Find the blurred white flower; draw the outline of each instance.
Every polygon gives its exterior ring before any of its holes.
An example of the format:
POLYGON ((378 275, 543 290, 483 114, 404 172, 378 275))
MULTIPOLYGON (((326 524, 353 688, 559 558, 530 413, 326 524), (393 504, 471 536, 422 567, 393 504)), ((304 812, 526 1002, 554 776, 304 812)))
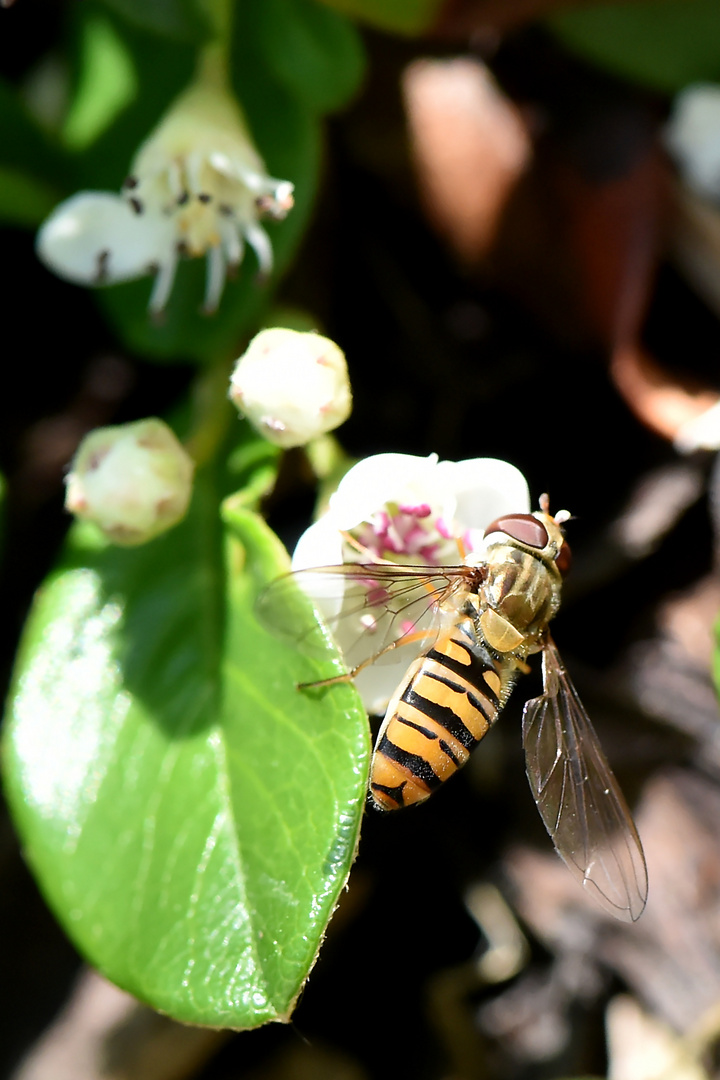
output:
POLYGON ((262 274, 270 273, 274 261, 270 241, 259 220, 263 214, 281 220, 293 205, 293 184, 270 177, 252 141, 237 101, 225 87, 201 78, 181 94, 138 150, 121 195, 105 192, 80 192, 58 206, 42 226, 37 239, 38 256, 56 274, 80 285, 111 284, 152 273, 157 274, 149 305, 151 312, 162 311, 170 295, 179 258, 207 255, 206 312, 214 311, 219 304, 228 268, 236 268, 243 260, 245 241, 254 249, 262 274))
MULTIPOLYGON (((330 500, 328 512, 301 536, 291 561, 294 570, 352 562, 367 562, 376 557, 399 563, 434 566, 460 564, 465 554, 478 553, 483 548, 483 535, 488 525, 505 514, 530 512, 529 488, 521 472, 507 462, 489 458, 470 459, 459 462, 439 461, 436 455, 424 458, 409 455, 388 453, 368 457, 349 470, 330 500), (349 542, 349 538, 371 553, 365 555, 349 542)), ((382 712, 417 650, 405 645, 399 652, 360 672, 355 682, 369 712, 382 712)), ((314 595, 324 614, 333 622, 343 611, 343 598, 334 588, 326 600, 314 595)), ((346 654, 359 629, 341 617, 335 637, 346 654)))
POLYGON ((702 83, 686 87, 675 99, 672 115, 666 127, 665 136, 666 145, 675 158, 683 179, 696 193, 713 200, 720 200, 720 84, 702 83))
POLYGON ((159 419, 149 418, 134 423, 98 429, 89 433, 82 441, 67 476, 66 508, 78 517, 93 521, 114 544, 129 546, 144 543, 177 524, 185 515, 191 498, 194 463, 168 426, 159 419))
POLYGON ((338 427, 350 415, 352 400, 345 357, 342 351, 333 341, 314 332, 301 332, 280 328, 262 330, 250 343, 245 353, 238 360, 232 376, 229 395, 234 404, 243 412, 258 431, 270 441, 285 448, 304 445, 314 438, 338 427))

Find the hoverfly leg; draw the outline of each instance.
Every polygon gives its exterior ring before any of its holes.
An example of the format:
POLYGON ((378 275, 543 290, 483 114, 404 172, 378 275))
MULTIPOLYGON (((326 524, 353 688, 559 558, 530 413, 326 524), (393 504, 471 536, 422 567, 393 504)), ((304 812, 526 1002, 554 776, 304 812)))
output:
POLYGON ((394 650, 400 646, 434 638, 435 634, 431 632, 418 630, 404 635, 400 638, 391 642, 384 648, 366 659, 348 672, 320 680, 297 684, 297 689, 302 690, 329 686, 354 680, 361 671, 375 663, 380 657, 394 650))
POLYGON ((296 690, 302 690, 315 689, 352 681, 356 673, 355 669, 354 671, 341 674, 324 679, 300 683, 296 684, 296 690))
POLYGON ((512 661, 519 672, 523 674, 530 674, 532 670, 531 666, 524 661, 516 657, 511 657, 512 661))

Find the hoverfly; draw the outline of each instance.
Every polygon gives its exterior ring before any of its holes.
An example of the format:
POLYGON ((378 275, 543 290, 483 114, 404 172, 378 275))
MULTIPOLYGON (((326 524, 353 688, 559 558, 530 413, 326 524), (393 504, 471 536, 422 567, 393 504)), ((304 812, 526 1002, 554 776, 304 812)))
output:
POLYGON ((570 514, 550 515, 547 496, 540 498, 540 512, 505 515, 485 529, 485 549, 456 566, 401 565, 377 559, 295 572, 271 585, 259 602, 277 626, 284 582, 296 582, 315 602, 328 627, 340 637, 348 673, 305 686, 320 686, 355 678, 363 669, 408 644, 423 645, 389 702, 376 742, 370 774, 370 793, 376 808, 391 810, 424 801, 460 768, 500 714, 530 654, 542 652, 543 693, 524 706, 522 730, 528 780, 540 815, 557 851, 573 875, 605 911, 624 921, 636 921, 645 907, 648 886, 646 865, 637 830, 589 719, 549 633, 548 624, 559 608, 562 580, 570 566, 570 551, 561 527, 570 514), (335 615, 326 614, 334 600, 335 615))

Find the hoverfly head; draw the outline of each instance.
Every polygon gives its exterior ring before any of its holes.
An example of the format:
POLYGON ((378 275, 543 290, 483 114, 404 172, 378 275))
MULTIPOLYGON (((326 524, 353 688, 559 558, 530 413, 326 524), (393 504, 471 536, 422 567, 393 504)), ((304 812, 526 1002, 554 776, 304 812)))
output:
POLYGON ((530 514, 516 514, 506 515, 491 523, 485 531, 484 536, 487 540, 493 533, 501 534, 497 540, 507 542, 508 538, 517 546, 541 559, 546 563, 554 564, 561 576, 565 577, 570 569, 571 561, 571 552, 561 527, 571 516, 568 511, 561 511, 553 517, 549 512, 549 500, 547 495, 542 495, 540 501, 540 511, 530 514))

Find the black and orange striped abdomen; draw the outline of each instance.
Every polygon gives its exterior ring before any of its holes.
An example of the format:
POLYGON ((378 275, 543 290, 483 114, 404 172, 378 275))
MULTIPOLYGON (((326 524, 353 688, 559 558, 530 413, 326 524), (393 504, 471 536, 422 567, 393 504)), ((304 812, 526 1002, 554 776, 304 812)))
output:
POLYGON ((393 809, 423 801, 466 762, 470 753, 494 722, 513 685, 517 669, 512 662, 494 659, 487 647, 478 637, 471 619, 465 618, 437 641, 432 649, 412 665, 405 680, 390 703, 378 737, 371 770, 370 789, 376 805, 383 809, 393 809))

